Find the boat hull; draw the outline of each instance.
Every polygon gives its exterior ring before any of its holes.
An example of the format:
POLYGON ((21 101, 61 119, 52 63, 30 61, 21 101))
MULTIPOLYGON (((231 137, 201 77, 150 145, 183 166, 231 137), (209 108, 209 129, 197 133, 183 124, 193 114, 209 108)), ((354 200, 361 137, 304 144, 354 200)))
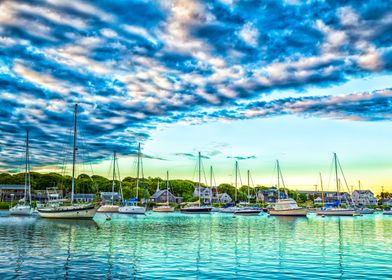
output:
POLYGON ((236 207, 227 207, 229 208, 224 208, 220 209, 220 211, 218 212, 225 213, 234 213, 240 210, 242 208, 236 207))
POLYGON ((299 208, 297 209, 279 210, 270 209, 269 212, 270 216, 306 216, 308 212, 307 209, 303 208, 299 208))
POLYGON ((117 213, 119 210, 119 206, 117 205, 102 205, 98 210, 97 212, 106 213, 117 213))
POLYGON ((79 206, 63 206, 52 208, 44 208, 38 209, 38 213, 41 218, 56 219, 93 219, 97 211, 99 206, 91 205, 83 205, 79 206))
POLYGON ((392 215, 392 210, 387 210, 389 211, 385 211, 384 210, 383 215, 392 215))
POLYGON ((138 206, 123 206, 118 208, 118 213, 125 214, 130 214, 141 215, 145 214, 146 210, 144 207, 138 206))
POLYGON ((354 216, 358 215, 355 210, 351 210, 341 209, 342 210, 338 209, 340 210, 325 210, 317 211, 316 214, 318 216, 354 216))
POLYGON ((375 210, 373 209, 362 209, 355 211, 360 214, 374 214, 375 210))
POLYGON ((234 211, 234 215, 239 216, 258 216, 261 212, 261 210, 240 210, 235 212, 234 211))
POLYGON ((23 216, 28 216, 32 215, 33 211, 33 208, 29 205, 17 205, 9 209, 10 212, 10 215, 23 216))
POLYGON ((156 207, 152 209, 154 210, 152 211, 157 212, 161 212, 165 213, 170 212, 174 212, 174 207, 156 207))
POLYGON ((181 209, 181 213, 190 214, 209 214, 211 212, 212 208, 210 207, 186 207, 188 208, 183 208, 181 209))

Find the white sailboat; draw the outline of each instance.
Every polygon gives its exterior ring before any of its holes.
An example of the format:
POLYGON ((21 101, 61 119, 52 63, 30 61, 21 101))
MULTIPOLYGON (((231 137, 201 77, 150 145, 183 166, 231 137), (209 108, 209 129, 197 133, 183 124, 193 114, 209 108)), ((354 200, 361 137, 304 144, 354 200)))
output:
POLYGON ((251 199, 250 190, 250 170, 248 170, 247 173, 248 192, 247 197, 248 200, 247 201, 248 206, 240 208, 240 209, 234 212, 234 215, 239 216, 257 216, 261 213, 261 209, 257 207, 253 207, 249 206, 250 204, 250 197, 251 199))
POLYGON ((180 209, 182 213, 193 214, 208 214, 211 212, 212 208, 213 207, 205 206, 201 206, 201 159, 201 154, 199 151, 198 156, 198 194, 199 196, 198 205, 190 205, 180 209))
MULTIPOLYGON (((114 152, 113 157, 113 170, 112 185, 112 189, 111 204, 105 204, 101 206, 98 210, 98 212, 109 213, 117 213, 119 208, 119 205, 115 205, 114 202, 114 191, 115 185, 116 171, 116 167, 118 167, 119 166, 115 164, 117 163, 116 152, 114 152)), ((121 194, 121 187, 120 185, 120 189, 119 193, 121 194)), ((121 178, 119 178, 120 184, 121 185, 121 178)))
MULTIPOLYGON (((284 182, 279 163, 278 159, 276 162, 278 179, 277 186, 277 194, 278 196, 277 201, 273 208, 269 210, 270 217, 271 216, 306 216, 308 212, 307 208, 299 207, 294 199, 290 198, 280 199, 280 181, 281 181, 286 193, 286 190, 284 182)), ((287 197, 287 192, 286 195, 287 197)))
POLYGON ((71 198, 71 206, 53 205, 49 205, 43 208, 37 209, 38 213, 41 218, 62 219, 92 219, 96 213, 98 208, 95 204, 74 204, 75 180, 75 168, 77 152, 77 122, 78 104, 75 104, 74 111, 74 124, 73 147, 73 152, 72 175, 71 198))
MULTIPOLYGON (((166 175, 166 204, 164 205, 160 205, 156 207, 153 208, 153 211, 156 212, 174 212, 174 207, 170 206, 169 203, 169 173, 167 170, 166 175)), ((159 183, 159 178, 158 180, 158 185, 159 183)), ((158 187, 159 189, 159 186, 158 187)))
MULTIPOLYGON (((339 207, 341 201, 340 200, 340 182, 338 174, 338 161, 336 153, 334 153, 333 158, 333 160, 335 168, 335 176, 337 193, 337 197, 338 201, 337 200, 337 205, 332 207, 324 207, 318 211, 317 210, 316 215, 321 216, 350 216, 361 215, 354 210, 356 209, 349 209, 339 207)), ((340 168, 342 171, 341 167, 340 168)))
MULTIPOLYGON (((140 171, 143 167, 142 168, 141 151, 141 147, 139 142, 138 146, 137 167, 136 189, 136 195, 135 199, 131 200, 130 202, 126 202, 125 205, 121 206, 118 208, 118 212, 124 214, 145 214, 146 210, 146 208, 142 206, 138 206, 138 196, 140 171)), ((143 181, 142 182, 144 185, 144 176, 142 176, 143 181)), ((143 171, 142 169, 142 173, 143 175, 143 171)))
POLYGON ((13 215, 25 216, 29 216, 33 213, 33 209, 31 206, 31 180, 30 173, 29 152, 29 132, 30 131, 26 130, 26 139, 25 160, 25 178, 24 197, 18 204, 10 208, 10 214, 13 215))
POLYGON ((238 196, 238 173, 239 169, 238 165, 238 161, 236 161, 235 164, 235 193, 234 206, 231 206, 220 209, 220 212, 223 213, 234 213, 239 210, 241 209, 241 208, 237 206, 238 196))

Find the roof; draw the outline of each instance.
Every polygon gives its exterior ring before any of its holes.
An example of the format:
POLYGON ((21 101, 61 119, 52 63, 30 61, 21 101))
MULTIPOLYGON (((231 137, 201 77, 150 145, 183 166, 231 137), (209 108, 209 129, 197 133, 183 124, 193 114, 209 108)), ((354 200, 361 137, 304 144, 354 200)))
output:
POLYGON ((25 186, 24 185, 10 184, 0 184, 0 189, 3 190, 24 190, 25 186))
MULTIPOLYGON (((166 189, 162 189, 164 190, 160 190, 156 192, 152 195, 151 194, 150 199, 155 199, 159 197, 164 193, 165 193, 166 189)), ((176 198, 180 198, 176 196, 170 192, 170 189, 169 191, 169 195, 174 197, 176 198)))
POLYGON ((372 194, 374 193, 370 190, 354 190, 353 193, 356 192, 360 194, 366 194, 371 193, 372 194))

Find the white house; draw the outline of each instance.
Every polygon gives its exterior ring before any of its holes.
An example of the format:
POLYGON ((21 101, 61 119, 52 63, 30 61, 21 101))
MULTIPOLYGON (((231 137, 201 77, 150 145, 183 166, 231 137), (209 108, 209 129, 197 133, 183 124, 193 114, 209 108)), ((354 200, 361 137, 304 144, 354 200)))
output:
MULTIPOLYGON (((200 187, 200 194, 201 201, 205 204, 211 204, 212 202, 225 203, 229 203, 233 200, 232 199, 227 193, 218 193, 218 191, 216 187, 208 188, 200 187)), ((199 197, 199 188, 197 187, 196 187, 193 193, 194 198, 195 197, 199 197)))
POLYGON ((318 197, 314 199, 314 204, 322 204, 322 198, 320 197, 318 197))
POLYGON ((378 204, 378 202, 372 191, 368 190, 355 190, 352 194, 352 199, 354 204, 357 205, 371 205, 373 206, 378 204))

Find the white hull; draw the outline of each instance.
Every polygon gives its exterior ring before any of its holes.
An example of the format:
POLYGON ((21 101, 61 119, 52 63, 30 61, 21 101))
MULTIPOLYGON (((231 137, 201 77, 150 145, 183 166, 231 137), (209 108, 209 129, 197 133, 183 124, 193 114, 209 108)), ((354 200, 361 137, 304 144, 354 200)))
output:
POLYGON ((154 210, 152 211, 157 212, 174 212, 174 207, 166 206, 159 206, 152 209, 154 210))
POLYGON ((73 205, 71 206, 62 206, 50 208, 44 208, 38 209, 39 216, 42 218, 57 219, 92 219, 96 213, 98 208, 98 206, 88 205, 73 205))
POLYGON ((316 212, 317 215, 320 216, 352 216, 361 215, 357 213, 356 212, 355 210, 345 209, 335 209, 331 208, 333 209, 321 210, 316 212))
POLYGON ((223 213, 236 213, 234 212, 238 211, 242 209, 239 207, 226 207, 228 208, 224 208, 220 209, 220 212, 223 213))
POLYGON ((306 208, 294 208, 296 209, 280 210, 269 209, 269 214, 272 216, 306 216, 308 212, 306 208))
POLYGON ((29 205, 17 205, 9 209, 11 215, 28 216, 32 215, 33 211, 33 208, 29 205))
POLYGON ((118 208, 118 212, 124 214, 145 214, 146 210, 144 207, 138 206, 122 206, 118 208))
POLYGON ((102 205, 98 210, 97 212, 111 213, 115 213, 119 212, 119 206, 117 205, 102 205))
POLYGON ((386 210, 382 213, 385 215, 392 215, 392 210, 386 210))

